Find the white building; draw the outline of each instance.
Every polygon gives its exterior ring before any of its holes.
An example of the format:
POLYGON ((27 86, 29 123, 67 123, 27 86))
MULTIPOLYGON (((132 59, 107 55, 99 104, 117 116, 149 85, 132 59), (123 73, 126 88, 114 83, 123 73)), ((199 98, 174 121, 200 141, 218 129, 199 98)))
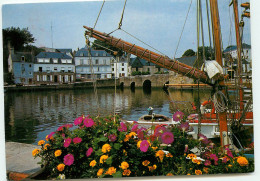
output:
POLYGON ((40 52, 36 57, 36 59, 34 65, 34 83, 39 84, 63 83, 66 83, 75 82, 75 67, 74 62, 72 58, 64 53, 52 52, 40 52))
POLYGON ((112 61, 112 73, 113 77, 115 76, 116 78, 123 77, 128 77, 129 75, 129 64, 130 54, 126 55, 124 55, 121 57, 117 56, 115 60, 114 58, 112 61))
POLYGON ((79 79, 84 80, 88 80, 92 78, 94 75, 94 77, 99 79, 112 78, 112 72, 111 63, 113 59, 113 57, 105 51, 103 50, 98 50, 90 49, 90 53, 89 55, 88 48, 89 47, 84 47, 76 52, 74 58, 75 62, 76 74, 76 78, 79 79))

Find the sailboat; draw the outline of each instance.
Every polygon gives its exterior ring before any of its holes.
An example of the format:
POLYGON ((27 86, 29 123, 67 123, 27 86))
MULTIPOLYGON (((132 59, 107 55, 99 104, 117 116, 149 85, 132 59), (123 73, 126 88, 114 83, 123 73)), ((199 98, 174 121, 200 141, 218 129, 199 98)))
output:
POLYGON ((85 35, 106 43, 108 45, 146 60, 167 69, 178 73, 211 86, 215 90, 214 97, 215 95, 214 105, 216 112, 215 111, 201 115, 200 113, 188 122, 196 129, 201 127, 201 131, 195 131, 195 135, 201 132, 210 138, 219 137, 222 146, 230 144, 229 138, 225 135, 230 134, 230 130, 228 130, 229 122, 234 119, 235 125, 251 127, 253 126, 253 112, 248 109, 248 105, 244 105, 243 100, 243 93, 242 80, 240 75, 241 65, 241 45, 237 7, 237 0, 232 0, 234 9, 236 30, 237 46, 239 67, 237 73, 239 78, 238 81, 239 86, 238 88, 240 99, 239 105, 240 109, 239 111, 233 110, 227 111, 228 100, 224 99, 227 97, 227 91, 225 91, 229 86, 224 82, 228 77, 224 75, 221 71, 223 65, 222 61, 221 40, 220 26, 218 10, 218 0, 210 0, 210 7, 212 23, 212 27, 215 52, 215 61, 209 61, 207 66, 210 71, 201 70, 197 68, 189 66, 169 57, 152 51, 115 37, 111 36, 111 34, 107 34, 96 30, 90 27, 84 26, 86 30, 85 35), (215 73, 211 75, 213 69, 215 73))

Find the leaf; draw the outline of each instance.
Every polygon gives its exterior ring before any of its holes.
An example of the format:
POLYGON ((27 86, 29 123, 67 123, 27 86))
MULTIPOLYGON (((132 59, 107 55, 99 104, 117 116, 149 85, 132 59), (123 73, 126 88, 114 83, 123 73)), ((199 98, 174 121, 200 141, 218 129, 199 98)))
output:
POLYGON ((100 148, 99 150, 95 152, 95 155, 99 156, 102 155, 102 150, 100 148))
POLYGON ((119 171, 118 171, 115 173, 111 175, 115 178, 117 178, 122 177, 122 173, 119 171))
POLYGON ((118 150, 120 149, 122 145, 118 143, 115 143, 114 146, 115 149, 118 150))
POLYGON ((99 141, 105 142, 105 140, 106 142, 108 138, 103 136, 104 137, 99 138, 99 141))
POLYGON ((110 165, 112 164, 112 157, 113 156, 109 157, 106 161, 107 164, 110 165))

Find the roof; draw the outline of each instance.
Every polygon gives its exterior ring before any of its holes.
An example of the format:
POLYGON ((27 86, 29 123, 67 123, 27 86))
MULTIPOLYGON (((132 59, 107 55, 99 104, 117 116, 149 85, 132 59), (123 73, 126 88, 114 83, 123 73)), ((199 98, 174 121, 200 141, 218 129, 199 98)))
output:
POLYGON ((72 51, 72 49, 57 49, 59 52, 64 53, 71 53, 72 51))
POLYGON ((141 62, 140 58, 136 57, 136 59, 135 57, 133 61, 132 59, 132 62, 131 67, 134 68, 142 68, 143 66, 142 62, 141 62))
MULTIPOLYGON (((91 56, 92 57, 112 57, 112 55, 111 55, 104 50, 96 50, 92 48, 90 48, 91 56)), ((89 55, 88 48, 85 46, 86 47, 82 48, 75 53, 75 57, 88 57, 89 55)))
POLYGON ((51 58, 66 59, 71 59, 73 58, 64 53, 54 52, 41 52, 35 57, 38 58, 51 58))
POLYGON ((138 57, 135 58, 130 58, 130 64, 132 67, 133 68, 142 68, 144 66, 156 66, 156 68, 161 67, 153 63, 146 60, 142 59, 138 57))
MULTIPOLYGON (((237 50, 237 46, 233 45, 229 46, 231 47, 226 48, 223 52, 224 53, 231 52, 229 51, 237 50)), ((251 45, 250 45, 243 43, 242 46, 242 48, 251 49, 251 45)))
POLYGON ((13 62, 30 62, 30 63, 34 62, 34 57, 32 53, 30 52, 14 52, 16 53, 12 53, 11 56, 13 62), (22 57, 24 57, 23 61, 22 58, 22 57))
POLYGON ((183 63, 190 66, 193 66, 197 58, 196 56, 184 56, 186 57, 176 58, 176 60, 177 60, 181 63, 183 63))

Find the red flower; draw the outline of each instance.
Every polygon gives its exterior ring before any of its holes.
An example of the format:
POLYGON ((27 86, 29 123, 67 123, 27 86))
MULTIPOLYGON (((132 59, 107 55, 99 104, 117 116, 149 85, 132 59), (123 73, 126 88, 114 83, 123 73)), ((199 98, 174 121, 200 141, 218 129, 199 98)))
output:
POLYGON ((76 143, 80 143, 82 140, 82 138, 78 137, 74 138, 73 137, 73 141, 76 145, 76 143))
POLYGON ((87 118, 84 119, 84 125, 87 127, 91 127, 95 124, 94 123, 93 119, 87 117, 87 118))
POLYGON ((74 120, 74 125, 80 125, 82 123, 83 119, 83 117, 79 117, 74 120))
POLYGON ((148 141, 147 140, 143 140, 140 145, 140 150, 143 152, 147 152, 147 151, 149 147, 150 146, 148 141))
POLYGON ((162 142, 166 144, 170 144, 174 141, 174 137, 173 133, 169 132, 166 132, 162 134, 161 139, 162 137, 162 142))

